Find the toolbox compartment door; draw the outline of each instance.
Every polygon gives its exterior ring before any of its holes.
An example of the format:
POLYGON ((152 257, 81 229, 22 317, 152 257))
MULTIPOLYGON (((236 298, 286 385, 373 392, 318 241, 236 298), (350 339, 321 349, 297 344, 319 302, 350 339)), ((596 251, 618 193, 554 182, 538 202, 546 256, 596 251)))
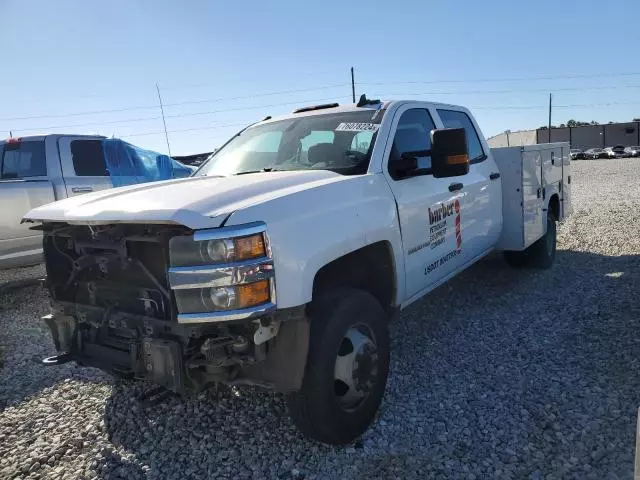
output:
POLYGON ((502 183, 502 205, 503 227, 497 248, 501 250, 520 251, 528 247, 541 237, 545 233, 546 221, 545 223, 542 177, 542 149, 537 146, 517 147, 491 148, 492 155, 500 171, 502 183))
POLYGON ((544 190, 542 178, 542 172, 543 158, 550 155, 550 151, 534 150, 524 150, 522 160, 523 224, 523 248, 527 248, 544 235, 546 228, 546 218, 543 214, 544 204, 544 190))

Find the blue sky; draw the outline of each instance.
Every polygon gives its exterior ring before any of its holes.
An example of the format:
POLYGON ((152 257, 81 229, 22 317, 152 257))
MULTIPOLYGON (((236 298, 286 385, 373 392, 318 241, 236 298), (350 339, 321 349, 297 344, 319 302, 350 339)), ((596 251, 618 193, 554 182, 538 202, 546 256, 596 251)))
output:
POLYGON ((171 150, 174 155, 210 151, 246 123, 293 110, 297 106, 331 101, 350 102, 349 67, 355 66, 357 94, 366 92, 369 97, 427 99, 465 105, 472 109, 487 136, 506 130, 534 128, 547 123, 548 92, 554 92, 554 124, 569 120, 625 121, 640 116, 640 43, 637 26, 640 19, 639 0, 615 1, 575 0, 525 2, 496 0, 429 1, 425 0, 303 2, 299 1, 177 2, 160 1, 0 0, 0 50, 3 56, 0 77, 0 138, 38 133, 96 133, 119 136, 140 146, 167 152, 155 85, 159 84, 164 103, 171 150))

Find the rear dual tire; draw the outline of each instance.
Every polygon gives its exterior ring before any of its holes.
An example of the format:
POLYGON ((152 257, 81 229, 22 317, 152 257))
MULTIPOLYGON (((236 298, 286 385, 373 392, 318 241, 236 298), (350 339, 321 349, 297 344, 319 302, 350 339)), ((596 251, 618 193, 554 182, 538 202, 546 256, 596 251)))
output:
POLYGON ((287 403, 290 415, 297 428, 308 437, 325 443, 337 445, 349 443, 362 435, 374 420, 385 391, 389 365, 389 338, 386 314, 377 300, 367 292, 351 289, 340 289, 322 295, 310 305, 311 331, 307 365, 301 389, 287 396, 287 403))
POLYGON ((523 251, 504 251, 504 258, 509 265, 515 268, 529 267, 540 269, 549 269, 553 264, 555 260, 557 243, 557 228, 556 219, 552 212, 548 212, 547 217, 547 231, 542 237, 529 247, 523 251))

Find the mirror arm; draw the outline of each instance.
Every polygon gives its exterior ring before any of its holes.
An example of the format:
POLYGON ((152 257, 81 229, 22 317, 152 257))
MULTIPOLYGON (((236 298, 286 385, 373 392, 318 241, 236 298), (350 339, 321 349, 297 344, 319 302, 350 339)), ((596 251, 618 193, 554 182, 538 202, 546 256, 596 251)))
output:
POLYGON ((424 150, 412 151, 404 152, 401 157, 403 158, 407 158, 416 159, 420 157, 426 157, 431 156, 432 150, 428 149, 430 150, 424 150))

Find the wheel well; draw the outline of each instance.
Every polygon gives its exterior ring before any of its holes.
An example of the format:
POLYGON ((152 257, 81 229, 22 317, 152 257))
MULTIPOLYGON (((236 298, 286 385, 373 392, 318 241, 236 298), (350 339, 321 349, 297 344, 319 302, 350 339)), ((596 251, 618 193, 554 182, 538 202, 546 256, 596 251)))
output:
POLYGON ((553 194, 550 199, 549 202, 548 211, 552 213, 554 215, 555 219, 560 219, 560 209, 559 198, 557 194, 553 194))
POLYGON ((348 287, 357 288, 369 292, 378 300, 385 311, 391 312, 396 303, 396 276, 394 260, 391 245, 384 240, 367 246, 345 255, 331 262, 320 269, 315 276, 313 286, 313 299, 318 293, 338 287, 348 287))

